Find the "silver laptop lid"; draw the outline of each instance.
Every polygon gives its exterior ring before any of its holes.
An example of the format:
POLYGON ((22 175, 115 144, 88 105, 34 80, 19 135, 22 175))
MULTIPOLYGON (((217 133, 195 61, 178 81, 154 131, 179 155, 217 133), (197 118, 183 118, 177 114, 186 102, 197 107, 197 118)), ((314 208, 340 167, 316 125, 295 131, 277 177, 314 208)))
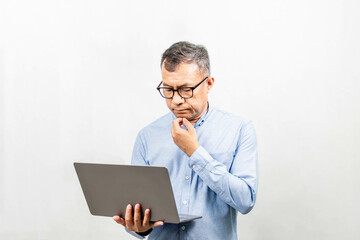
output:
POLYGON ((74 163, 75 168, 84 194, 91 214, 99 216, 107 216, 111 217, 117 215, 124 217, 127 204, 134 205, 139 202, 142 207, 142 215, 147 208, 151 208, 151 221, 163 220, 169 223, 179 223, 180 221, 178 214, 168 171, 165 167, 145 166, 121 165, 82 163, 74 163))

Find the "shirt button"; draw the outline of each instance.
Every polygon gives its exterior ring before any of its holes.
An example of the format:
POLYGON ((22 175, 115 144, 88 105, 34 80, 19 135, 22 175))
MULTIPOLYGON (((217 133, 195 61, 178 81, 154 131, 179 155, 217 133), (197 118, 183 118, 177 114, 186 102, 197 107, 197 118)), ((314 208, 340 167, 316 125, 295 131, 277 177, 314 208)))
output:
POLYGON ((184 230, 187 228, 184 226, 182 226, 181 229, 184 230))
POLYGON ((185 201, 184 199, 183 204, 186 205, 187 203, 186 199, 185 201))
POLYGON ((187 176, 185 178, 186 180, 190 180, 188 179, 191 177, 187 176))

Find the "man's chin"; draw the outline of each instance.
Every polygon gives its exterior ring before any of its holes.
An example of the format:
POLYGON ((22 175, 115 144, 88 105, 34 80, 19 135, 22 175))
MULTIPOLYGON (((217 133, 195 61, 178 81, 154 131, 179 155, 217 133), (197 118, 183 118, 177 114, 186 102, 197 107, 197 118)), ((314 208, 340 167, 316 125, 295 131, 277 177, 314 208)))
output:
POLYGON ((184 118, 189 119, 189 116, 186 114, 181 114, 177 113, 179 114, 173 114, 177 117, 175 118, 184 118))
POLYGON ((189 120, 191 117, 190 115, 189 117, 189 114, 185 112, 173 112, 176 117, 179 118, 185 118, 189 120))

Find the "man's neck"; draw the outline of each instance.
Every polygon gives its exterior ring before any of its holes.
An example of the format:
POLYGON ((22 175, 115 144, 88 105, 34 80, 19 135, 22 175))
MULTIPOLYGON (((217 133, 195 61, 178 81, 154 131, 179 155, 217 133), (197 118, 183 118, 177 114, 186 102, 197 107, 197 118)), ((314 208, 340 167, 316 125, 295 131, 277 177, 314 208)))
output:
POLYGON ((198 116, 198 117, 188 121, 190 122, 190 123, 194 125, 208 110, 209 108, 209 102, 207 102, 207 106, 206 107, 202 113, 202 114, 198 116))

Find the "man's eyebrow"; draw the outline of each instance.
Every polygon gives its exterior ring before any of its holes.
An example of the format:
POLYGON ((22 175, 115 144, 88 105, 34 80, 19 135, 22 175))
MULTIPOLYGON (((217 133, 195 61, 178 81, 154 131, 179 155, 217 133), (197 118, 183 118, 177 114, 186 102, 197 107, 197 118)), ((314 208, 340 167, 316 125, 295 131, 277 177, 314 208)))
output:
MULTIPOLYGON (((187 83, 184 84, 180 85, 179 84, 178 88, 187 87, 189 87, 189 84, 187 83)), ((171 87, 171 88, 173 87, 165 83, 162 83, 164 87, 171 87)))

